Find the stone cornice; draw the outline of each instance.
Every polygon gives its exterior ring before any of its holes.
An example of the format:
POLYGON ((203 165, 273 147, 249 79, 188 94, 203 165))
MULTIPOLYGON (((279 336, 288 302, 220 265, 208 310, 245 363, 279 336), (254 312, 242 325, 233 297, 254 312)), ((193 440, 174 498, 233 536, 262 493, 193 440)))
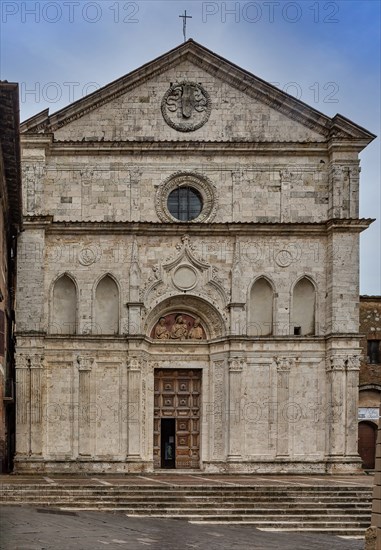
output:
POLYGON ((324 235, 334 232, 352 232, 359 233, 366 229, 375 220, 371 219, 336 219, 318 223, 211 223, 171 223, 137 222, 120 221, 112 222, 84 221, 54 221, 53 216, 25 216, 24 221, 24 229, 44 229, 49 234, 82 234, 91 233, 114 234, 120 233, 134 235, 177 235, 187 233, 205 236, 216 235, 257 235, 261 234, 290 235, 301 235, 306 234, 324 235))
POLYGON ((222 154, 249 155, 261 153, 265 155, 280 155, 284 156, 298 154, 322 156, 328 154, 327 144, 323 142, 270 142, 263 141, 259 142, 242 140, 220 141, 193 141, 189 140, 177 141, 134 140, 122 141, 54 141, 51 134, 24 134, 21 138, 24 152, 29 148, 48 147, 50 154, 61 156, 86 156, 90 155, 109 156, 120 156, 139 153, 154 154, 183 153, 191 153, 208 155, 222 153, 222 154))

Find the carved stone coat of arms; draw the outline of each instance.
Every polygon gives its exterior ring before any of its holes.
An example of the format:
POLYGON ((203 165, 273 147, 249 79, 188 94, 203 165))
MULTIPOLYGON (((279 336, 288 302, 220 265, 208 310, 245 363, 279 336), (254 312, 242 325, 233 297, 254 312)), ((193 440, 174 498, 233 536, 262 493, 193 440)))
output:
POLYGON ((211 108, 211 103, 209 95, 201 85, 194 82, 183 81, 178 83, 173 84, 163 97, 161 108, 163 116, 168 125, 177 130, 187 132, 196 130, 205 124, 210 116, 211 108))

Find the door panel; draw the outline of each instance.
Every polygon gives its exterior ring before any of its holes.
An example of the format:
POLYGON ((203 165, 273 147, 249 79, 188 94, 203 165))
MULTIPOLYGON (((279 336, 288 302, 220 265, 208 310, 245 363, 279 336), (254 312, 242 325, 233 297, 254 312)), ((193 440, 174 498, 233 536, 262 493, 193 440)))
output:
POLYGON ((155 391, 154 402, 155 406, 154 413, 154 468, 160 468, 163 463, 163 442, 161 434, 163 427, 161 418, 175 418, 175 467, 180 469, 193 468, 199 468, 200 422, 201 374, 201 370, 155 369, 155 391))
POLYGON ((377 428, 374 424, 366 422, 360 422, 359 427, 358 435, 359 439, 358 442, 358 450, 359 454, 362 459, 363 463, 363 468, 368 469, 374 469, 375 465, 376 438, 377 436, 377 428))

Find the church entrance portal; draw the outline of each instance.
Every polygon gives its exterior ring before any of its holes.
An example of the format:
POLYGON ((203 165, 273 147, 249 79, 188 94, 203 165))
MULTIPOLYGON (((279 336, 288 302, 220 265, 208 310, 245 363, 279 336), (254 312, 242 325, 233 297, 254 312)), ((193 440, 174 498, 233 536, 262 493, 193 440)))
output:
POLYGON ((201 370, 173 369, 155 369, 154 404, 154 468, 173 468, 182 469, 199 468, 200 454, 200 410, 201 388, 201 370))

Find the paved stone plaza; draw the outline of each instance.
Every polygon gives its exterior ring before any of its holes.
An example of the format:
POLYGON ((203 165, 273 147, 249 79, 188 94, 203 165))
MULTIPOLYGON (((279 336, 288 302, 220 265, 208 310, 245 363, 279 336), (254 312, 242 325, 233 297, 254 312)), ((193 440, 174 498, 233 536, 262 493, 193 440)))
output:
POLYGON ((251 526, 225 525, 193 525, 183 520, 175 520, 144 518, 128 518, 122 513, 111 514, 100 512, 63 512, 27 507, 0 507, 0 524, 2 536, 0 548, 4 550, 69 550, 128 549, 135 550, 146 547, 155 550, 221 549, 260 550, 274 549, 293 550, 321 550, 325 549, 338 550, 363 550, 363 539, 346 539, 335 536, 323 535, 312 535, 293 533, 273 533, 263 532, 251 526))

